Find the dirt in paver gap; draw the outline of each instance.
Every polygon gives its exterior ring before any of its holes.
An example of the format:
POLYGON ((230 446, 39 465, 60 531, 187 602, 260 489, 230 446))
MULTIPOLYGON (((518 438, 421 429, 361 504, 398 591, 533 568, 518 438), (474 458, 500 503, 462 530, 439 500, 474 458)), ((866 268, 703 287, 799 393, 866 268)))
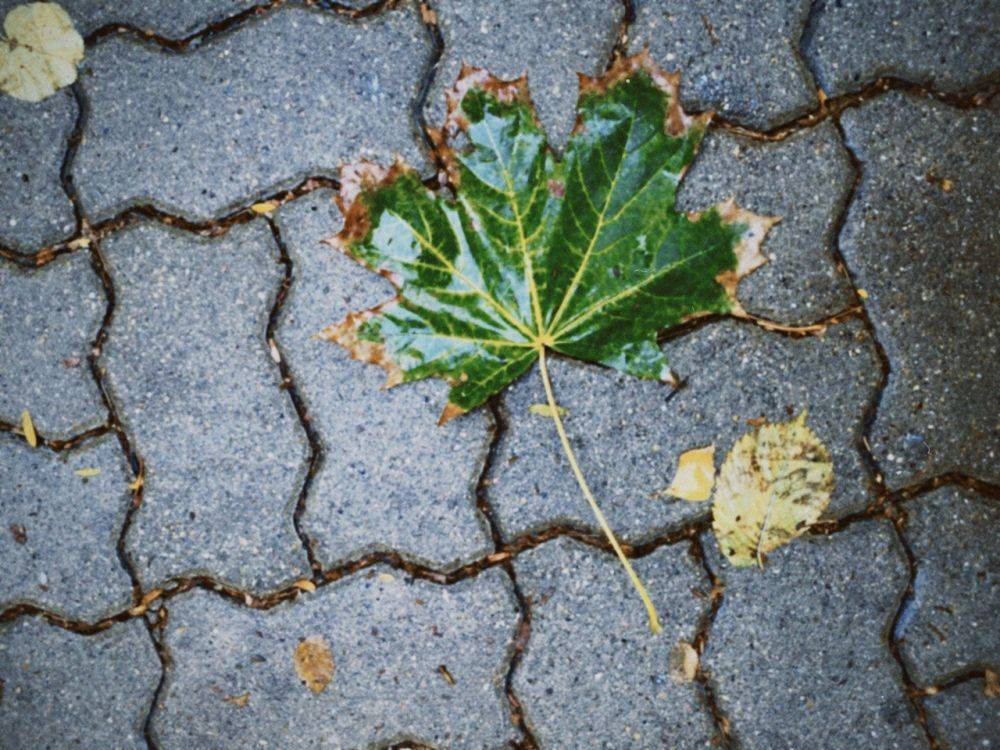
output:
MULTIPOLYGON (((89 243, 96 268, 104 268, 97 241, 145 217, 207 236, 217 236, 256 216, 248 205, 212 221, 194 223, 147 206, 133 207, 91 228, 82 214, 69 173, 87 112, 82 83, 72 88, 80 113, 63 158, 63 188, 74 207, 78 227, 71 238, 26 255, 0 246, 0 257, 29 268, 44 265, 63 253, 78 252, 89 243)), ((957 108, 981 107, 998 93, 995 79, 971 90, 957 92, 933 91, 919 84, 892 77, 883 77, 860 86, 856 91, 828 99, 821 97, 817 109, 766 131, 754 130, 718 117, 712 127, 733 131, 757 140, 778 141, 828 119, 833 121, 852 159, 855 172, 854 186, 836 226, 838 238, 854 193, 861 179, 861 163, 848 147, 838 115, 884 93, 897 90, 920 96, 929 96, 957 108)), ((416 577, 444 584, 465 580, 493 566, 509 567, 518 554, 564 535, 606 550, 606 544, 584 529, 556 525, 538 533, 524 534, 504 543, 494 533, 495 552, 453 571, 439 571, 415 565, 392 552, 375 553, 326 571, 314 571, 318 587, 383 562, 416 577)), ((813 534, 835 534, 857 522, 875 518, 891 519, 909 556, 910 580, 896 620, 912 591, 916 562, 906 544, 903 523, 906 502, 947 485, 971 488, 991 498, 1000 498, 1000 488, 955 471, 889 492, 863 434, 860 447, 877 489, 877 498, 869 508, 838 520, 818 525, 813 534)), ((257 598, 201 576, 180 579, 156 598, 167 600, 193 588, 212 589, 240 605, 266 608, 301 595, 302 591, 294 586, 257 598)), ((95 634, 118 622, 144 615, 151 602, 136 588, 137 606, 96 622, 72 621, 33 607, 18 606, 0 613, 0 623, 27 615, 40 615, 53 624, 81 634, 95 634)), ((88 44, 114 33, 132 33, 170 48, 187 46, 235 27, 247 19, 282 3, 278 0, 215 23, 181 40, 170 40, 136 29, 119 30, 112 24, 88 36, 88 44)), ((138 479, 143 473, 117 418, 98 366, 92 359, 92 370, 111 416, 109 424, 62 441, 48 440, 45 445, 54 450, 70 450, 88 438, 111 430, 116 433, 138 479)), ((982 677, 981 670, 971 670, 940 685, 917 687, 908 677, 896 643, 888 643, 903 672, 906 687, 932 748, 939 745, 926 720, 922 696, 937 694, 982 677)), ((664 545, 695 538, 706 528, 706 519, 698 519, 628 552, 641 557, 664 545)), ((336 179, 319 176, 304 179, 297 187, 263 198, 281 204, 323 187, 339 188, 336 179)), ((718 610, 725 592, 713 584, 711 613, 703 622, 698 636, 701 649, 710 636, 712 614, 718 610)), ((629 0, 615 49, 621 51, 635 12, 629 0)), ((328 3, 336 12, 373 15, 392 4, 381 1, 361 11, 328 3)), ((108 313, 96 343, 99 351, 114 307, 113 288, 105 284, 109 299, 108 313)), ((858 312, 850 311, 850 317, 860 316, 873 334, 874 328, 854 284, 858 312)), ((440 56, 440 36, 430 12, 423 14, 440 56)), ((877 396, 868 409, 865 421, 867 436, 878 408, 877 396)), ((434 58, 425 73, 422 97, 426 95, 438 58, 434 58)), ((883 359, 883 386, 890 364, 879 344, 883 359)), ((170 658, 154 637, 164 667, 170 658)), ((713 711, 718 727, 725 727, 726 718, 713 711)), ((522 605, 523 622, 529 622, 529 607, 522 605)), ((0 429, 15 433, 15 425, 0 425, 0 429)), ((135 503, 141 503, 141 487, 135 491, 135 503)), ((839 318, 821 321, 832 326, 841 322, 839 318)), ((834 255, 843 266, 843 257, 837 248, 834 255)), ((296 404, 301 419, 306 416, 296 404)))

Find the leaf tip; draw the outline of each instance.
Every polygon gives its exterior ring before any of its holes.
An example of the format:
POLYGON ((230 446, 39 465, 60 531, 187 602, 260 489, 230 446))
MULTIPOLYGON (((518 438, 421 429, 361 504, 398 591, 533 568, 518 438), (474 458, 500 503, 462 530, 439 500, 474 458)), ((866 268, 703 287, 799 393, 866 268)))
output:
POLYGON ((438 425, 443 426, 444 425, 453 419, 464 414, 467 410, 460 406, 449 401, 445 406, 438 420, 438 425))

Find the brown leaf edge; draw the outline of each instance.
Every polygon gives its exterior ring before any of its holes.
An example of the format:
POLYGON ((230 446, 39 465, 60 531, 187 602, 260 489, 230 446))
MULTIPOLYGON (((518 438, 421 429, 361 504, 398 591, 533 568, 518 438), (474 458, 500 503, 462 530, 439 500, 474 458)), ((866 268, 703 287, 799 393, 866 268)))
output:
MULTIPOLYGON (((341 232, 323 241, 389 281, 397 291, 397 296, 365 311, 349 313, 343 320, 320 331, 315 337, 336 343, 345 348, 353 359, 382 367, 388 373, 383 388, 390 388, 405 381, 404 372, 392 360, 384 345, 358 339, 357 330, 365 321, 398 303, 402 284, 386 269, 374 268, 356 256, 351 249, 352 244, 365 238, 371 230, 370 215, 362 196, 393 184, 403 174, 417 172, 399 157, 387 168, 365 159, 341 166, 339 195, 335 199, 344 219, 341 232)), ((438 182, 457 190, 460 182, 454 143, 469 125, 460 108, 461 100, 471 88, 480 88, 491 93, 501 102, 525 102, 537 120, 537 114, 530 96, 527 74, 508 80, 495 77, 486 70, 464 63, 455 82, 445 93, 446 113, 442 128, 427 128, 433 149, 444 170, 438 182)), ((604 74, 594 77, 578 73, 579 95, 600 94, 642 69, 669 98, 664 127, 670 135, 678 136, 693 128, 706 129, 713 115, 711 111, 692 116, 684 112, 679 97, 680 74, 666 72, 654 63, 647 47, 635 55, 618 57, 604 74)), ((715 206, 725 224, 744 224, 747 228, 734 249, 737 260, 736 268, 719 275, 716 279, 725 290, 734 314, 745 314, 735 295, 739 281, 768 260, 759 250, 767 232, 781 217, 758 215, 739 207, 730 199, 715 206)), ((437 423, 442 425, 466 411, 448 401, 437 423)), ((702 212, 692 212, 687 215, 693 222, 702 212)), ((583 128, 578 114, 574 132, 583 128)))

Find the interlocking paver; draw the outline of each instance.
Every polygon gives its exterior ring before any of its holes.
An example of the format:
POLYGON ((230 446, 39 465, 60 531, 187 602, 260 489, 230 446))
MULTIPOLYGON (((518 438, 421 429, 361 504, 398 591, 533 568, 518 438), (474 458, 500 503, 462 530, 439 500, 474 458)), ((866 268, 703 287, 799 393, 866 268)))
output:
POLYGON ((514 78, 527 71, 532 99, 552 144, 561 148, 573 126, 578 89, 577 72, 595 76, 604 70, 613 48, 623 11, 622 3, 617 0, 556 0, 540 3, 529 0, 507 0, 503 2, 477 2, 473 0, 442 0, 434 3, 445 44, 445 52, 427 101, 427 119, 434 128, 442 123, 444 108, 444 91, 454 83, 463 62, 488 69, 499 77, 514 78))
POLYGON ((984 684, 982 680, 971 680, 924 700, 930 725, 943 750, 961 750, 979 748, 986 750, 996 746, 1000 731, 1000 713, 996 708, 996 698, 989 698, 984 695, 984 684))
POLYGON ((0 94, 0 244, 25 253, 68 237, 74 231, 75 221, 72 205, 61 184, 60 174, 68 138, 75 124, 77 109, 73 95, 66 90, 41 103, 25 102, 0 94))
MULTIPOLYGON (((831 327, 824 338, 791 339, 747 325, 723 321, 669 343, 664 348, 675 372, 688 379, 688 385, 668 401, 669 387, 589 365, 555 358, 550 368, 558 402, 570 412, 565 424, 586 476, 612 526, 625 537, 638 538, 707 512, 708 506, 651 496, 671 483, 678 455, 691 448, 716 443, 718 464, 739 435, 750 429, 744 420, 764 416, 773 421, 785 420, 807 408, 809 422, 832 451, 837 485, 829 512, 836 515, 863 507, 868 501, 865 474, 855 445, 865 405, 873 395, 878 375, 873 345, 856 322, 831 327)), ((530 405, 546 401, 538 375, 532 370, 504 395, 509 428, 502 438, 493 466, 488 496, 507 535, 513 534, 563 520, 595 526, 559 446, 552 420, 528 412, 530 405)))
POLYGON ((843 116, 846 132, 865 168, 841 238, 841 247, 859 285, 869 294, 868 308, 891 363, 891 373, 871 435, 872 448, 892 486, 912 482, 946 471, 963 471, 994 482, 1000 476, 995 415, 1000 407, 1000 381, 995 364, 1000 356, 1000 340, 994 327, 995 292, 984 280, 992 277, 1000 261, 1000 202, 992 156, 1000 131, 996 108, 962 111, 925 99, 893 92, 843 116))
POLYGON ((689 108, 714 110, 745 125, 762 128, 772 127, 814 107, 817 102, 810 75, 797 53, 797 44, 810 7, 810 0, 758 0, 754 2, 719 3, 715 0, 637 0, 637 19, 629 31, 630 50, 635 53, 647 45, 655 60, 669 70, 678 70, 682 72, 681 93, 683 104, 689 108))
POLYGON ((142 619, 120 623, 93 636, 82 636, 51 625, 38 618, 25 617, 0 627, 0 736, 3 746, 12 750, 73 747, 88 750, 147 748, 142 728, 162 672, 161 667, 142 619))
POLYGON ((394 549, 441 567, 485 553, 490 539, 475 505, 475 488, 489 444, 491 425, 484 409, 439 427, 436 422, 447 397, 447 385, 440 381, 423 381, 384 391, 385 371, 350 359, 342 348, 313 338, 318 331, 342 319, 350 311, 366 309, 394 296, 393 288, 383 279, 319 241, 336 233, 342 220, 329 191, 321 191, 284 207, 277 217, 295 267, 295 278, 277 334, 325 450, 323 462, 313 482, 302 522, 325 566, 375 547, 394 549))
MULTIPOLYGON (((770 554, 764 567, 736 569, 724 564, 717 570, 726 584, 723 603, 714 622, 703 661, 716 685, 720 707, 729 720, 741 748, 816 747, 869 747, 909 749, 927 746, 905 695, 898 667, 885 644, 885 634, 907 579, 906 561, 888 521, 857 523, 830 537, 805 537, 770 554)), ((705 540, 714 549, 714 540, 705 540)))
POLYGON ((31 449, 22 439, 3 434, 0 438, 0 528, 0 610, 23 601, 74 619, 95 620, 127 607, 131 601, 131 582, 116 556, 115 548, 129 502, 127 466, 115 436, 103 437, 61 454, 42 448, 31 449), (98 476, 83 478, 74 472, 85 469, 99 469, 98 476))
POLYGON ((304 433, 287 395, 280 388, 280 374, 265 343, 265 326, 282 275, 273 238, 261 219, 213 240, 147 223, 117 234, 104 247, 117 294, 117 308, 102 361, 127 430, 146 469, 143 505, 136 515, 127 540, 128 550, 145 585, 182 573, 205 572, 254 591, 280 585, 308 570, 303 549, 293 527, 292 513, 304 474, 307 449, 304 433))
POLYGON ((645 614, 616 558, 565 537, 543 545, 518 557, 515 566, 522 589, 531 602, 532 624, 531 639, 514 676, 514 688, 525 707, 527 718, 543 748, 663 748, 711 748, 715 729, 697 683, 677 684, 670 679, 668 662, 671 649, 680 641, 691 642, 708 602, 693 595, 692 588, 707 590, 710 586, 698 563, 688 554, 686 544, 662 548, 635 563, 636 570, 646 582, 663 621, 663 634, 651 636, 645 614))
POLYGON ((856 89, 880 76, 889 75, 948 89, 955 89, 975 83, 996 69, 997 54, 1000 49, 995 31, 1000 24, 1000 6, 990 0, 967 0, 961 3, 951 3, 934 0, 824 0, 816 4, 810 28, 804 39, 804 51, 812 63, 820 85, 829 96, 856 89))
POLYGON ((37 431, 46 437, 65 438, 105 422, 107 415, 87 363, 91 343, 98 332, 107 304, 100 282, 90 267, 89 255, 85 251, 59 257, 42 268, 27 270, 0 260, 0 360, 0 420, 19 424, 22 412, 28 410, 37 431))
MULTIPOLYGON (((256 0, 71 0, 63 4, 79 32, 84 35, 109 24, 124 23, 171 38, 181 38, 257 4, 263 4, 256 0)), ((13 7, 23 4, 23 0, 0 0, 0 18, 13 7)))
POLYGON ((205 219, 247 202, 263 192, 292 185, 307 174, 335 174, 340 162, 365 156, 388 162, 397 151, 418 167, 424 163, 407 113, 430 47, 415 9, 405 6, 359 22, 311 9, 286 7, 248 23, 185 54, 176 54, 123 37, 106 40, 89 52, 83 66, 91 112, 73 172, 85 208, 93 218, 106 217, 131 204, 149 202, 193 218, 205 219), (154 77, 155 88, 144 84, 154 77))
POLYGON ((1000 624, 995 616, 1000 606, 1000 551, 996 543, 997 530, 1000 526, 1000 506, 967 490, 943 488, 912 502, 908 507, 908 521, 905 533, 918 562, 913 596, 898 626, 896 635, 915 682, 926 685, 944 681, 951 674, 971 667, 986 666, 1000 669, 995 647, 1000 640, 1000 624))
POLYGON ((515 736, 502 686, 518 614, 506 577, 500 570, 489 570, 472 580, 445 587, 407 578, 401 573, 380 567, 339 581, 291 605, 284 604, 267 611, 247 609, 202 591, 171 602, 165 639, 173 658, 173 665, 152 725, 162 748, 279 747, 283 748, 382 747, 408 739, 437 747, 499 748, 515 736), (292 656, 301 639, 321 636, 332 650, 333 680, 321 693, 313 693, 297 678, 292 656), (225 699, 249 694, 244 708, 225 699))
POLYGON ((847 308, 854 300, 846 275, 839 271, 833 256, 835 225, 855 177, 834 126, 825 123, 777 143, 761 142, 714 130, 703 144, 700 155, 682 184, 677 205, 684 210, 698 210, 732 197, 739 205, 760 214, 781 216, 782 221, 770 231, 765 250, 771 261, 741 282, 740 297, 747 310, 785 322, 806 323, 847 308))

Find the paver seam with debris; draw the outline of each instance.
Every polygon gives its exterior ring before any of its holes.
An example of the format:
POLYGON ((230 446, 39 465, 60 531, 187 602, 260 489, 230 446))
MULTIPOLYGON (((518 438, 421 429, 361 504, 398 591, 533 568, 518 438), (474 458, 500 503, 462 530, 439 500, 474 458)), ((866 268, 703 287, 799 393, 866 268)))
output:
MULTIPOLYGON (((159 635, 166 621, 169 600, 194 588, 212 591, 242 606, 266 609, 304 595, 302 588, 293 585, 256 597, 207 576, 183 576, 144 591, 125 550, 124 539, 143 498, 144 466, 123 426, 99 358, 115 311, 115 289, 101 252, 101 240, 135 223, 150 220, 206 236, 219 237, 234 226, 259 218, 248 204, 214 220, 198 223, 147 205, 133 207, 91 226, 81 207, 70 173, 89 112, 83 81, 71 87, 79 111, 61 165, 61 185, 72 206, 76 225, 73 236, 28 254, 0 246, 0 257, 26 268, 40 268, 65 253, 88 252, 107 299, 106 312, 87 361, 107 413, 106 423, 65 439, 39 437, 39 444, 52 451, 68 451, 108 433, 114 433, 132 470, 135 483, 130 507, 118 539, 116 552, 132 583, 132 606, 94 622, 71 620, 30 604, 15 605, 0 614, 0 623, 31 615, 81 635, 93 635, 127 619, 143 618, 161 663, 161 678, 143 728, 148 746, 157 746, 150 726, 171 661, 169 649, 159 635)), ((843 112, 891 91, 932 98, 959 109, 982 107, 998 93, 997 78, 964 91, 939 91, 900 78, 882 77, 828 100, 819 92, 819 107, 764 132, 717 116, 711 126, 759 141, 779 141, 829 119, 834 124, 855 174, 834 227, 834 260, 850 280, 855 300, 849 308, 804 325, 784 326, 777 321, 737 321, 742 324, 759 325, 775 335, 810 336, 848 320, 860 320, 873 341, 881 364, 880 383, 865 412, 857 448, 866 465, 875 499, 866 509, 815 525, 810 534, 833 535, 855 523, 880 518, 890 520, 908 560, 909 579, 886 635, 886 646, 899 666, 900 678, 931 748, 940 746, 926 718, 923 698, 985 676, 983 669, 973 668, 935 685, 915 685, 898 646, 894 628, 913 594, 917 563, 906 537, 906 503, 943 486, 964 487, 994 501, 1000 499, 1000 487, 960 472, 949 472, 900 488, 890 489, 867 442, 892 368, 852 272, 840 251, 839 239, 865 167, 850 144, 839 119, 843 112)), ((264 338, 276 355, 276 365, 309 442, 308 470, 297 498, 293 521, 312 568, 310 582, 318 588, 377 565, 388 565, 412 577, 447 586, 499 566, 509 578, 521 613, 503 686, 513 722, 521 735, 520 747, 538 747, 528 717, 511 683, 531 633, 531 603, 519 588, 513 562, 520 553, 566 536, 609 553, 611 549, 601 536, 573 524, 556 524, 504 540, 487 497, 486 485, 496 446, 506 427, 497 397, 489 403, 493 426, 490 448, 476 488, 476 504, 489 526, 493 552, 459 567, 441 570, 419 564, 394 551, 371 552, 324 571, 300 519, 307 504, 310 486, 322 460, 322 446, 274 333, 293 279, 293 263, 274 220, 267 218, 285 273, 269 316, 264 338)), ((711 525, 707 514, 637 545, 625 545, 629 557, 642 558, 662 547, 687 542, 704 569, 709 586, 708 602, 693 646, 703 653, 726 589, 707 561, 699 537, 711 525)), ((248 9, 177 40, 122 24, 109 24, 87 35, 88 48, 115 34, 129 34, 179 53, 287 3, 274 0, 248 9)), ((433 46, 412 111, 415 128, 429 148, 423 105, 445 47, 431 4, 422 1, 419 12, 433 46)), ((336 179, 316 174, 294 187, 257 198, 281 206, 319 189, 340 187, 336 179)), ((717 704, 712 677, 699 667, 698 678, 723 747, 732 743, 730 723, 717 704)), ((360 10, 332 2, 315 3, 319 8, 350 17, 369 17, 397 5, 391 0, 381 0, 360 10)), ((624 12, 613 54, 623 54, 636 12, 630 0, 623 0, 624 12)), ((665 333, 664 339, 675 339, 730 316, 713 316, 665 333)), ((814 80, 816 76, 801 44, 820 3, 813 2, 795 52, 814 80)), ((19 426, 0 422, 2 431, 17 432, 19 426)), ((436 186, 433 175, 425 183, 436 186)))

